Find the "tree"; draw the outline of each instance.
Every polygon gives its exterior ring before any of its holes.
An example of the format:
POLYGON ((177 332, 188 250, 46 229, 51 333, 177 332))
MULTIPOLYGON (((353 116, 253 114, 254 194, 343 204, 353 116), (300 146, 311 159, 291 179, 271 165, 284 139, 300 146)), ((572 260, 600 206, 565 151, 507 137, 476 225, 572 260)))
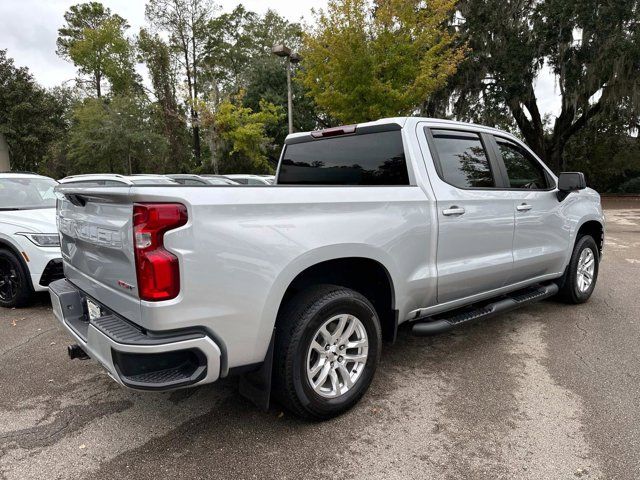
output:
POLYGON ((255 41, 249 33, 248 26, 258 18, 257 14, 247 11, 242 5, 238 5, 232 12, 222 14, 210 20, 207 26, 207 41, 205 46, 203 62, 206 67, 205 74, 203 79, 210 84, 213 98, 220 102, 224 97, 237 94, 246 85, 246 75, 251 66, 255 41))
POLYGON ((640 9, 637 0, 616 0, 605 2, 594 0, 559 0, 525 1, 489 0, 482 2, 463 0, 458 3, 460 39, 469 45, 471 53, 450 84, 449 95, 443 95, 444 102, 433 108, 433 112, 443 112, 452 105, 454 115, 461 119, 474 119, 480 111, 495 122, 515 123, 528 144, 554 170, 559 171, 566 165, 565 150, 570 140, 606 110, 615 110, 624 102, 632 107, 627 125, 631 128, 638 118, 640 75, 640 9), (534 90, 534 82, 545 66, 549 67, 556 80, 561 98, 561 113, 547 126, 534 90))
POLYGON ((66 25, 58 30, 57 49, 58 55, 71 61, 79 68, 80 73, 91 76, 90 82, 99 99, 102 95, 102 82, 105 78, 109 80, 115 93, 122 93, 134 84, 136 76, 133 65, 133 54, 131 46, 125 35, 125 31, 129 26, 123 18, 114 14, 97 1, 73 6, 64 15, 66 25))
POLYGON ((200 163, 201 157, 200 133, 197 107, 199 96, 199 78, 206 40, 207 26, 213 11, 213 3, 209 0, 150 0, 145 9, 146 17, 153 26, 168 33, 171 48, 176 58, 183 68, 187 83, 188 101, 191 117, 191 124, 193 136, 193 150, 196 161, 200 163))
POLYGON ((455 4, 455 0, 436 0, 429 2, 417 0, 377 0, 373 5, 366 0, 329 0, 327 11, 320 11, 316 18, 317 25, 304 39, 303 57, 305 62, 298 76, 320 109, 340 122, 355 123, 384 117, 411 114, 419 109, 430 95, 445 85, 464 55, 464 47, 454 46, 455 35, 446 25, 455 4))
POLYGON ((623 192, 624 184, 640 177, 640 142, 638 138, 630 135, 628 122, 630 112, 628 105, 622 104, 619 108, 612 110, 607 109, 598 115, 581 130, 571 137, 565 148, 565 157, 566 169, 572 171, 581 171, 585 173, 588 185, 596 189, 600 192, 623 192))
POLYGON ((281 108, 263 101, 260 105, 260 111, 254 111, 230 100, 226 100, 214 107, 203 102, 199 104, 206 139, 212 152, 212 165, 214 173, 233 173, 239 171, 250 173, 272 173, 273 170, 268 160, 267 153, 273 141, 266 132, 268 126, 282 122, 284 115, 281 108))
POLYGON ((12 168, 16 170, 38 171, 51 142, 58 137, 64 129, 63 115, 64 105, 56 96, 51 94, 39 86, 26 68, 17 68, 12 59, 7 57, 7 50, 0 50, 0 131, 5 137, 9 146, 12 168))
POLYGON ((300 24, 291 23, 272 10, 268 10, 265 14, 261 16, 247 10, 240 4, 232 12, 222 14, 210 20, 208 25, 204 59, 206 80, 213 83, 212 88, 219 99, 229 95, 236 95, 247 86, 255 72, 265 66, 281 64, 281 60, 272 55, 271 48, 278 43, 285 43, 296 51, 300 46, 302 34, 300 24))
MULTIPOLYGON (((281 59, 272 56, 260 62, 256 62, 256 67, 248 74, 248 81, 243 99, 243 105, 255 111, 260 110, 260 102, 268 102, 281 108, 284 113, 287 108, 287 84, 285 67, 281 59)), ((326 119, 319 116, 314 104, 303 85, 299 82, 292 82, 293 104, 293 117, 294 131, 306 131, 313 130, 321 126, 328 126, 326 119)), ((267 125, 267 135, 274 139, 274 148, 270 150, 268 154, 270 162, 275 165, 278 160, 281 148, 288 133, 288 127, 286 117, 282 118, 286 121, 267 125)))
MULTIPOLYGON (((301 45, 302 29, 299 24, 290 22, 270 9, 263 16, 247 11, 240 5, 231 12, 220 15, 209 22, 208 37, 204 62, 206 67, 203 78, 209 89, 209 102, 218 103, 229 97, 236 96, 242 91, 242 105, 254 111, 260 111, 262 101, 279 106, 285 111, 287 107, 287 94, 286 71, 282 60, 271 53, 272 46, 282 42, 297 51, 301 45)), ((294 126, 296 130, 310 130, 316 128, 319 121, 313 103, 300 83, 293 83, 294 107, 294 126)), ((280 147, 289 131, 285 122, 266 125, 267 136, 275 140, 267 153, 270 163, 276 164, 280 147)))
POLYGON ((138 47, 140 54, 140 59, 147 65, 156 100, 159 126, 169 145, 168 163, 165 168, 171 172, 189 171, 188 138, 184 112, 177 100, 176 93, 177 76, 168 45, 157 34, 153 35, 142 28, 138 38, 138 47))
POLYGON ((50 93, 55 99, 56 103, 60 106, 59 128, 55 137, 48 145, 42 161, 39 166, 38 172, 54 178, 62 178, 73 172, 73 165, 69 158, 69 132, 73 122, 73 116, 74 108, 80 101, 79 93, 77 89, 61 86, 52 89, 50 93))
POLYGON ((163 136, 155 132, 150 120, 149 106, 143 96, 115 96, 107 103, 100 99, 88 98, 74 109, 73 124, 70 131, 69 156, 76 170, 74 173, 94 172, 104 172, 125 174, 162 171, 168 144, 163 136))

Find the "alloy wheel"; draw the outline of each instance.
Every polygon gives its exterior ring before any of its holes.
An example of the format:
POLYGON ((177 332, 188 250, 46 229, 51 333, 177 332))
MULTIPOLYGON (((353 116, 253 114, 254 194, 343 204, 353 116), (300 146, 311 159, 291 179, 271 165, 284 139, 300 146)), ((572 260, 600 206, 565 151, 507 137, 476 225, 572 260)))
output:
POLYGON ((307 378, 314 391, 321 396, 327 398, 335 398, 348 392, 360 378, 365 367, 368 355, 368 339, 365 327, 361 320, 350 314, 340 314, 330 318, 324 322, 314 335, 308 350, 306 364, 307 378))
POLYGON ((578 261, 576 278, 578 290, 582 293, 587 292, 593 283, 595 268, 595 256, 593 251, 589 248, 585 248, 581 253, 578 261))
POLYGON ((7 302, 11 301, 18 295, 20 288, 20 279, 14 265, 6 259, 0 259, 0 300, 7 302))

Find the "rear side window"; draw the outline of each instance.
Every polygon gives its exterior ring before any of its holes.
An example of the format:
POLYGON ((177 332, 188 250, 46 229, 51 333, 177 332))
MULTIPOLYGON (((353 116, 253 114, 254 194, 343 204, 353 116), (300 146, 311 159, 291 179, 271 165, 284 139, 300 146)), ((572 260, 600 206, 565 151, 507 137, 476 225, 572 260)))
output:
POLYGON ((442 179, 451 185, 461 188, 480 188, 495 187, 495 183, 488 157, 480 136, 476 133, 447 130, 431 130, 439 163, 442 179))
POLYGON ((497 143, 508 175, 510 188, 541 190, 549 188, 549 183, 543 168, 538 161, 529 154, 526 150, 511 142, 496 137, 497 143))
POLYGON ((346 185, 409 185, 409 180, 404 150, 400 130, 366 134, 343 136, 287 145, 281 162, 277 184, 346 185))

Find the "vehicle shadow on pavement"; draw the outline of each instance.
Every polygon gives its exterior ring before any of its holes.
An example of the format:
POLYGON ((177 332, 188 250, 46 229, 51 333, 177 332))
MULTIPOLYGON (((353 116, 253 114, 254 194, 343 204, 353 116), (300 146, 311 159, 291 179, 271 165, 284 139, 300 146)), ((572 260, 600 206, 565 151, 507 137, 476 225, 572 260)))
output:
MULTIPOLYGON (((142 441, 124 444, 123 438, 112 438, 122 446, 112 458, 99 460, 99 471, 88 474, 87 478, 121 478, 125 474, 134 478, 150 478, 152 471, 167 477, 180 476, 187 468, 193 478, 299 478, 321 473, 328 462, 338 465, 345 476, 364 478, 361 473, 370 469, 373 476, 378 468, 404 470, 408 476, 418 463, 425 472, 420 478, 440 478, 444 473, 465 475, 475 472, 487 444, 499 445, 514 430, 519 410, 512 400, 518 388, 518 378, 513 372, 518 363, 517 354, 509 351, 503 339, 528 323, 538 324, 538 314, 546 306, 534 306, 520 319, 507 315, 430 338, 414 338, 406 328, 401 328, 397 344, 385 346, 377 377, 363 401, 347 414, 326 422, 310 422, 298 419, 274 404, 268 413, 259 411, 237 392, 237 379, 225 379, 212 385, 162 394, 144 394, 129 392, 117 395, 130 407, 116 413, 102 412, 107 417, 117 415, 128 417, 130 422, 143 422, 139 432, 146 437, 142 441), (455 454, 457 448, 468 448, 476 444, 468 459, 455 454), (389 454, 409 462, 402 467, 401 460, 390 462, 389 454), (514 360, 510 366, 504 359, 514 360)), ((487 471, 503 472, 511 468, 502 464, 501 453, 492 452, 499 460, 491 461, 487 471)), ((101 408, 110 408, 106 401, 101 408)))

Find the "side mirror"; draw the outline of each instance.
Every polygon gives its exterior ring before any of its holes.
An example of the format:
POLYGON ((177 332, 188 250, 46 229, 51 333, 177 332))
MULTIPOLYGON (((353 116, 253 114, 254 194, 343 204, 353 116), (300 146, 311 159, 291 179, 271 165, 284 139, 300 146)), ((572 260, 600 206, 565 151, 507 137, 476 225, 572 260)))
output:
POLYGON ((558 178, 558 197, 559 201, 563 201, 570 192, 581 190, 586 188, 586 183, 585 178, 583 173, 579 172, 562 172, 558 178))

